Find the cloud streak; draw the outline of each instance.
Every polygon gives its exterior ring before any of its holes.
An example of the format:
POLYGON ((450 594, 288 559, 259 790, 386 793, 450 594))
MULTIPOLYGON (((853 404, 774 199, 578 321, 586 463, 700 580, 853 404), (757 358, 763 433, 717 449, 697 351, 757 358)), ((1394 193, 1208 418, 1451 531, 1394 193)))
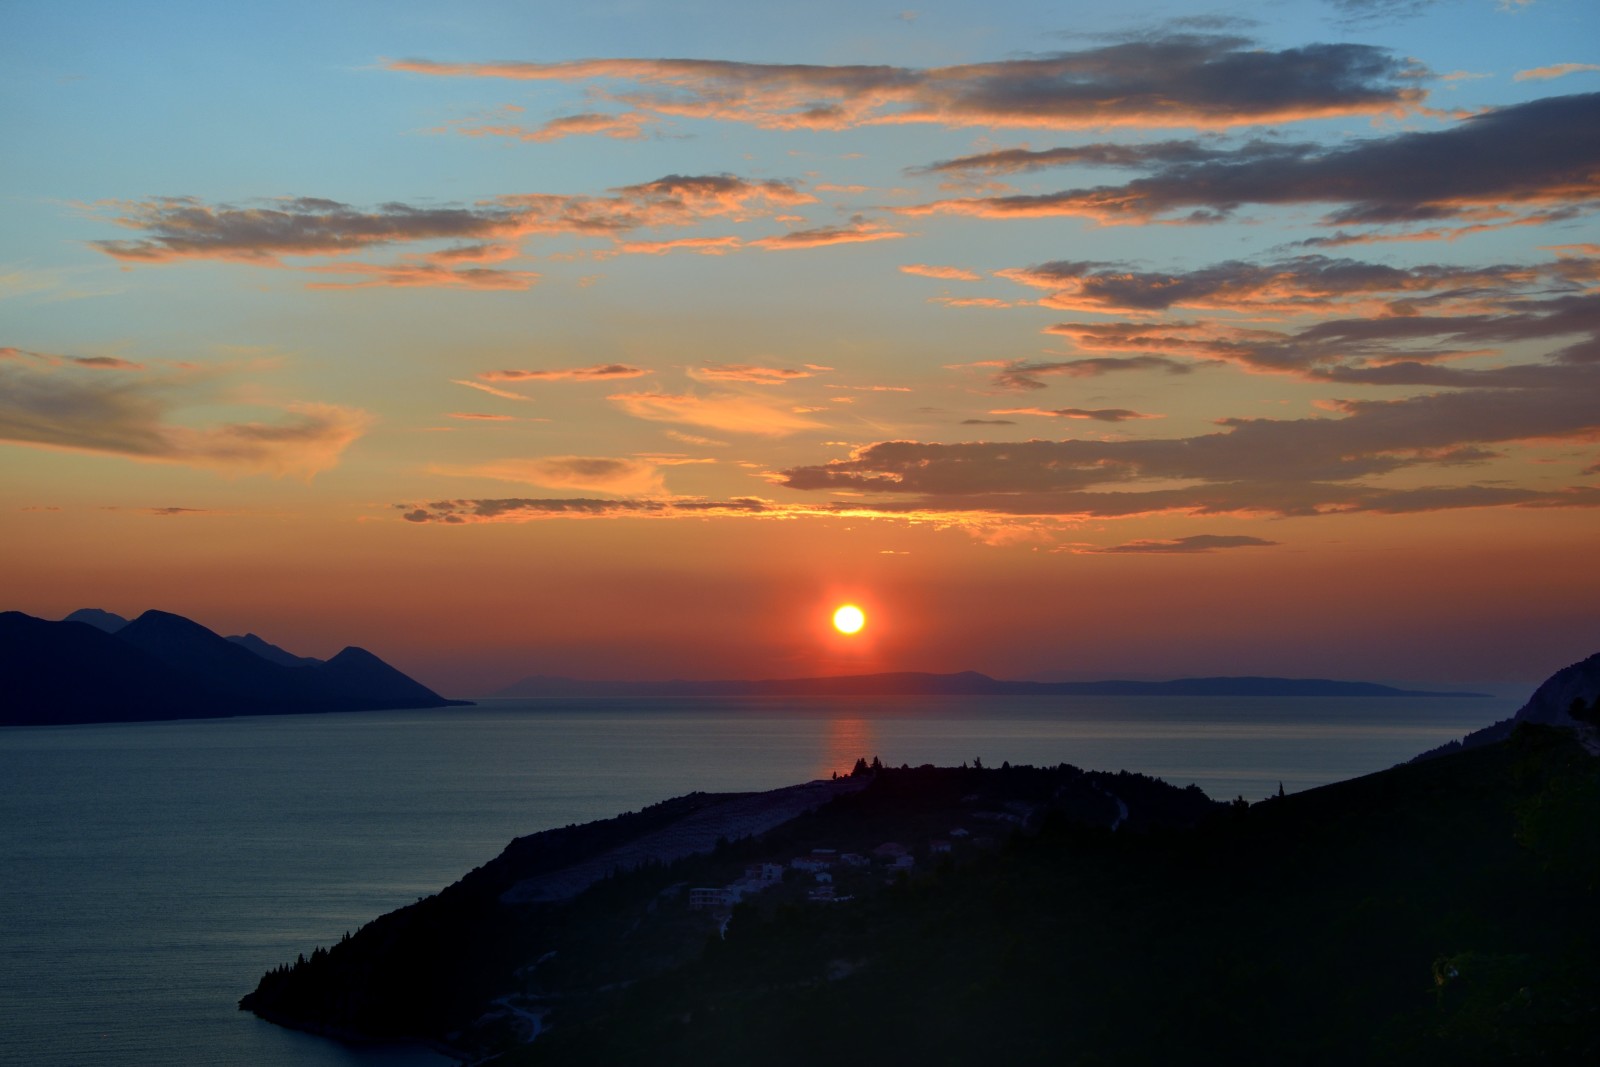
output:
POLYGON ((41 368, 10 360, 0 364, 0 441, 23 445, 107 454, 142 460, 208 468, 231 473, 312 476, 335 465, 346 448, 364 433, 372 418, 358 409, 319 403, 294 403, 279 410, 276 421, 234 421, 194 427, 174 420, 173 415, 186 406, 215 402, 180 377, 165 375, 107 376, 103 370, 85 370, 81 366, 41 368))
POLYGON ((506 369, 483 372, 477 376, 484 381, 499 382, 532 381, 601 381, 637 378, 653 373, 646 369, 618 363, 609 363, 577 368, 537 369, 506 369))
POLYGON ((1073 189, 1057 193, 942 200, 903 210, 911 214, 942 213, 998 218, 1081 216, 1109 223, 1167 220, 1215 223, 1246 205, 1328 204, 1334 207, 1323 219, 1325 225, 1372 225, 1430 223, 1452 220, 1503 225, 1591 209, 1600 197, 1600 146, 1594 138, 1572 137, 1572 130, 1592 128, 1600 118, 1600 93, 1541 99, 1475 115, 1445 130, 1403 133, 1330 147, 1306 143, 1257 142, 1240 149, 1216 152, 1197 162, 1168 164, 1123 185, 1073 189))
POLYGON ((727 432, 769 436, 783 436, 802 430, 821 428, 824 424, 790 407, 759 397, 730 393, 699 395, 656 392, 613 394, 608 399, 629 415, 644 420, 685 424, 727 432))
POLYGON ((930 123, 953 127, 986 126, 1070 129, 1113 126, 1226 127, 1345 115, 1401 114, 1418 108, 1425 95, 1415 83, 1423 71, 1381 49, 1355 44, 1319 44, 1273 51, 1236 36, 1170 33, 1036 58, 931 68, 765 64, 689 59, 598 59, 569 62, 444 63, 420 58, 388 61, 389 70, 438 77, 601 83, 596 93, 636 110, 672 117, 746 123, 765 128, 831 130, 878 124, 930 123))

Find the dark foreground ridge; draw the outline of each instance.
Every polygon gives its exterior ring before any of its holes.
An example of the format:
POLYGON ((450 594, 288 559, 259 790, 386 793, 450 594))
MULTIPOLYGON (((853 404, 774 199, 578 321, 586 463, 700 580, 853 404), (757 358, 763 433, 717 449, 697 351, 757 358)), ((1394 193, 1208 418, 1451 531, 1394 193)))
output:
POLYGON ((240 1006, 283 1024, 344 1036, 422 1040, 502 1065, 652 1064, 709 1067, 758 1063, 1293 1064, 1600 1062, 1600 927, 1593 910, 1600 881, 1600 765, 1584 746, 1594 731, 1524 724, 1507 740, 1290 796, 1223 804, 1141 775, 1030 767, 891 768, 861 763, 849 778, 765 794, 689 795, 610 820, 523 837, 456 884, 266 975, 240 1006), (769 819, 740 837, 738 820, 765 811, 769 819))
POLYGON ((1407 690, 1369 682, 1265 677, 1212 677, 1154 681, 1115 680, 1083 682, 1002 681, 974 671, 945 674, 914 672, 756 680, 599 681, 537 675, 524 678, 494 695, 507 698, 580 698, 851 696, 927 696, 950 695, 1036 696, 1405 697, 1483 697, 1481 693, 1407 690))
POLYGON ((5 679, 6 695, 0 706, 0 725, 45 725, 219 717, 238 715, 445 707, 467 703, 445 699, 363 649, 349 646, 327 661, 294 656, 252 635, 227 639, 182 616, 151 609, 130 622, 108 612, 87 609, 56 623, 17 612, 0 612, 0 676, 5 679))

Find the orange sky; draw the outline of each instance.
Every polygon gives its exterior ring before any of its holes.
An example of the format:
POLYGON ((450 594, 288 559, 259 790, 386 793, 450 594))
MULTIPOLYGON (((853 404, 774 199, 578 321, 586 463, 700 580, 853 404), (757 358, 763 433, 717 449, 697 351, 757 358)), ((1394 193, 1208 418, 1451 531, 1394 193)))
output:
POLYGON ((880 12, 829 1, 795 16, 717 2, 681 12, 395 4, 381 26, 308 3, 262 12, 183 5, 16 5, 0 55, 9 190, 0 208, 0 606, 53 618, 87 605, 131 615, 157 607, 319 657, 358 643, 451 695, 482 695, 529 673, 635 678, 976 669, 1004 677, 1265 674, 1452 682, 1532 681, 1600 647, 1600 184, 1600 146, 1570 133, 1600 119, 1600 68, 1573 49, 1600 34, 1592 3, 1438 5, 1292 0, 1245 23, 1203 6, 1122 5, 1066 27, 1056 4, 947 4, 880 12), (853 640, 832 633, 827 616, 844 599, 868 609, 869 627, 853 640))

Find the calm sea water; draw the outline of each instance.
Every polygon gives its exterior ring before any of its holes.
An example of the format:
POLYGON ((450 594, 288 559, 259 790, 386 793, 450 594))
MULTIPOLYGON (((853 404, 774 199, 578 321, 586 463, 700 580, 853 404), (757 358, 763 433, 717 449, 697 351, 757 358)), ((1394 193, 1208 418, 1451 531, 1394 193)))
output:
POLYGON ((1223 798, 1295 791, 1375 771, 1512 713, 1516 699, 946 698, 617 701, 487 701, 476 708, 0 730, 0 1063, 40 1067, 122 1067, 165 1064, 277 1067, 419 1067, 449 1062, 419 1049, 357 1049, 271 1026, 234 1009, 263 971, 455 880, 522 833, 609 816, 685 792, 774 788, 848 769, 858 756, 880 755, 886 763, 1070 763, 1087 769, 1140 771, 1223 798))

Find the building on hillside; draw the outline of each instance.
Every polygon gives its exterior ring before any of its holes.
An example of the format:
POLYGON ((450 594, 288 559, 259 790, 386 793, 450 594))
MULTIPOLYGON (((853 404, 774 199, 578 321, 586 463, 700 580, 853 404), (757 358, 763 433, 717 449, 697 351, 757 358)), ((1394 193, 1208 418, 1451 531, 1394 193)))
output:
POLYGON ((689 906, 691 910, 714 910, 733 907, 742 897, 742 890, 736 886, 691 888, 689 892, 689 906))

